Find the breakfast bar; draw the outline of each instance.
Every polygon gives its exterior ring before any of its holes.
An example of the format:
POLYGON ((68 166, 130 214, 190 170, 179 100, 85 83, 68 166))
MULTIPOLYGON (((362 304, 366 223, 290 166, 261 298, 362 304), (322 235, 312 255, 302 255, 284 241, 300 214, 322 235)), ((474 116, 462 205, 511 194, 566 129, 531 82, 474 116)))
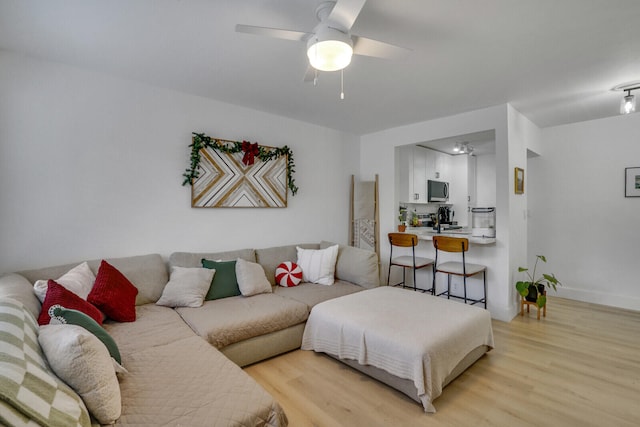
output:
POLYGON ((443 230, 439 233, 431 228, 419 227, 414 228, 408 228, 406 232, 409 233, 416 234, 420 240, 431 241, 434 235, 441 235, 451 237, 467 238, 469 240, 470 246, 475 245, 488 245, 497 243, 495 237, 473 236, 471 230, 466 228, 459 229, 443 230))

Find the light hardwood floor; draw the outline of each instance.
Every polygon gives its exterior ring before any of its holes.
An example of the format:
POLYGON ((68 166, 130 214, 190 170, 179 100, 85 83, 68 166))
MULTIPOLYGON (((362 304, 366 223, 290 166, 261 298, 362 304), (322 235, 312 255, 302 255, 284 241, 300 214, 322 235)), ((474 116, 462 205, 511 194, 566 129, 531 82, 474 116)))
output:
POLYGON ((278 400, 285 410, 292 426, 586 426, 640 426, 640 312, 630 311, 558 298, 549 297, 547 317, 537 321, 533 310, 529 316, 518 316, 510 323, 493 321, 495 348, 445 388, 442 395, 433 402, 438 413, 425 415, 420 405, 402 394, 325 355, 298 350, 250 366, 244 369, 278 400))

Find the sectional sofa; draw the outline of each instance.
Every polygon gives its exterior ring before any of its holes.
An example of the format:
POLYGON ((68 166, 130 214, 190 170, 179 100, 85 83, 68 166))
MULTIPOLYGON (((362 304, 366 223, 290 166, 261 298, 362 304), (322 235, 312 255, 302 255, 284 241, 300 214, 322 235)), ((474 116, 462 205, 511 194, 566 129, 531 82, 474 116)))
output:
MULTIPOLYGON (((378 286, 379 282, 378 260, 374 253, 351 247, 340 246, 335 267, 335 283, 330 286, 304 282, 294 287, 277 286, 274 279, 276 267, 284 261, 296 262, 297 246, 308 249, 321 249, 333 246, 328 243, 292 245, 260 249, 247 249, 213 253, 174 252, 167 261, 157 254, 110 259, 105 260, 124 275, 138 290, 135 300, 136 321, 129 322, 104 321, 103 326, 116 343, 126 372, 117 375, 122 407, 116 425, 155 425, 212 426, 243 425, 286 426, 287 418, 279 404, 259 385, 243 371, 241 367, 300 347, 306 320, 313 306, 323 301, 378 286), (214 260, 244 260, 261 265, 272 287, 271 291, 247 297, 241 295, 204 302, 202 306, 169 308, 155 304, 162 295, 173 267, 201 267, 202 258, 214 260)), ((17 361, 0 351, 0 357, 20 364, 20 356, 27 361, 17 370, 27 371, 46 357, 38 344, 38 329, 34 322, 40 314, 41 304, 32 289, 36 280, 57 279, 79 263, 12 273, 0 278, 0 345, 15 345, 16 336, 23 337, 16 347, 24 347, 17 361), (18 333, 10 332, 21 328, 25 331, 18 333)), ((4 394, 0 400, 0 424, 31 425, 45 424, 39 414, 25 417, 26 410, 4 394)), ((52 375, 51 383, 58 392, 71 393, 44 362, 38 372, 52 375)), ((14 372, 0 368, 0 380, 13 379, 14 372)), ((87 262, 93 273, 97 275, 101 259, 87 262)), ((82 426, 86 420, 80 419, 77 424, 82 426)))

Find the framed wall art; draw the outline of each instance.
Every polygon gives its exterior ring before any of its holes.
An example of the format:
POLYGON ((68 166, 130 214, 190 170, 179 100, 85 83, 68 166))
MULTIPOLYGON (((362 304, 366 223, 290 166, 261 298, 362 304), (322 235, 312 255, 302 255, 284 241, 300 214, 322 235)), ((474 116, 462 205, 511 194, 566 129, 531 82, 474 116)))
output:
POLYGON ((523 194, 524 192, 524 169, 516 167, 514 172, 514 176, 515 194, 523 194))
POLYGON ((629 167, 625 169, 625 197, 640 197, 640 167, 629 167))
POLYGON ((292 175, 294 171, 292 152, 288 147, 270 147, 244 141, 240 142, 210 138, 202 134, 194 134, 191 146, 191 166, 183 175, 185 179, 183 185, 191 184, 191 206, 195 208, 219 208, 238 207, 261 208, 278 208, 287 207, 288 189, 295 195, 297 191, 292 175))

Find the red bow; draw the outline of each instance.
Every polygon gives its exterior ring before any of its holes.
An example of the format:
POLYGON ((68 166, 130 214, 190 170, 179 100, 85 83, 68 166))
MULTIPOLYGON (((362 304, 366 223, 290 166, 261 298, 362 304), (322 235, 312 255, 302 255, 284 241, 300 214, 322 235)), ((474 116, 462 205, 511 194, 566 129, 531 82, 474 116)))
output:
POLYGON ((242 161, 244 165, 254 165, 254 156, 259 155, 259 148, 257 143, 252 144, 247 141, 243 141, 242 146, 242 150, 244 154, 242 161))

